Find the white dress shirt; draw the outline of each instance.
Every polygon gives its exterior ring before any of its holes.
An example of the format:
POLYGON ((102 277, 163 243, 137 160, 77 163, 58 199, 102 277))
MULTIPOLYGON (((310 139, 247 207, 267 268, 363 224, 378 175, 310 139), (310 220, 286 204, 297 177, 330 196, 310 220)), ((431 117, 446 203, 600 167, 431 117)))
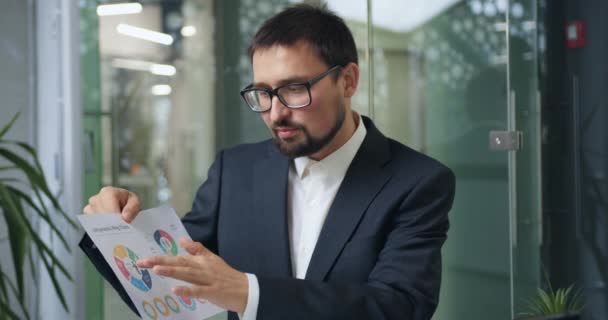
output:
MULTIPOLYGON (((341 147, 320 161, 316 161, 307 157, 296 158, 292 161, 289 172, 288 185, 288 222, 290 241, 290 248, 293 276, 300 279, 304 279, 322 227, 339 188, 354 157, 361 145, 366 135, 366 129, 362 122, 361 116, 357 115, 358 119, 357 128, 351 138, 341 147)), ((259 286, 256 275, 247 274, 249 287, 247 304, 244 314, 240 316, 242 320, 255 320, 259 302, 259 286)))

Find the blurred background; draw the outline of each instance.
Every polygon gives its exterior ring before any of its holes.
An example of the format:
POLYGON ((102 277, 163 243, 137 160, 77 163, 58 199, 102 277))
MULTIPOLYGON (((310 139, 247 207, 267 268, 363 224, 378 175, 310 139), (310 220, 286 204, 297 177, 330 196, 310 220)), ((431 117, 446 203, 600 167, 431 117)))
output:
MULTIPOLYGON (((585 306, 580 319, 608 319, 608 227, 607 142, 608 62, 608 2, 585 0, 358 0, 300 1, 278 0, 147 0, 137 1, 65 0, 2 0, 0 17, 0 128, 19 111, 20 115, 6 137, 27 142, 36 149, 50 187, 70 216, 78 215, 89 197, 106 184, 127 188, 139 194, 145 208, 169 203, 182 215, 189 211, 196 188, 202 183, 217 151, 241 143, 258 141, 270 137, 262 121, 243 104, 238 91, 252 81, 251 66, 245 49, 259 25, 273 14, 296 2, 325 5, 343 17, 355 36, 360 56, 361 82, 354 100, 355 110, 372 118, 384 134, 442 161, 456 172, 457 190, 448 238, 443 251, 443 280, 436 320, 514 319, 528 312, 539 287, 545 290, 574 286, 581 291, 585 306)), ((67 252, 42 222, 32 221, 71 274, 73 282, 58 275, 69 311, 65 310, 55 292, 53 278, 34 263, 28 268, 36 277, 25 277, 24 306, 32 319, 136 319, 75 246, 83 232, 61 224, 73 252, 67 252)), ((15 277, 7 228, 0 215, 0 266, 8 280, 15 277)))

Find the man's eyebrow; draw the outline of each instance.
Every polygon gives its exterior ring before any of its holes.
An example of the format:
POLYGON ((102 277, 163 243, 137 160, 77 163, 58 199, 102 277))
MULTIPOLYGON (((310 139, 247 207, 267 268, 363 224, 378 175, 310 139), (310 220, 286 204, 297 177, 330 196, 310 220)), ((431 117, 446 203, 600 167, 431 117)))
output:
MULTIPOLYGON (((277 87, 286 84, 295 83, 299 83, 308 82, 310 78, 303 76, 295 76, 297 77, 292 77, 280 80, 276 83, 278 83, 277 87)), ((252 87, 257 88, 271 88, 271 86, 266 83, 262 82, 254 82, 253 84, 252 82, 252 87)))

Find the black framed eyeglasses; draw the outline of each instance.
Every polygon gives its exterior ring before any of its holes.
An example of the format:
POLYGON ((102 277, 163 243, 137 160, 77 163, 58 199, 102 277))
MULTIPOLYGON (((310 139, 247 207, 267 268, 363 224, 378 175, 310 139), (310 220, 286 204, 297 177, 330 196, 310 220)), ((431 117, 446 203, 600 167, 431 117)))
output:
POLYGON ((282 85, 274 89, 256 88, 250 85, 243 89, 240 93, 242 97, 250 108, 255 112, 264 112, 270 110, 272 106, 272 100, 274 96, 277 96, 281 103, 287 107, 293 109, 297 109, 305 107, 311 104, 312 98, 310 90, 312 86, 329 74, 336 70, 340 69, 341 65, 336 65, 310 80, 306 82, 290 83, 282 85))

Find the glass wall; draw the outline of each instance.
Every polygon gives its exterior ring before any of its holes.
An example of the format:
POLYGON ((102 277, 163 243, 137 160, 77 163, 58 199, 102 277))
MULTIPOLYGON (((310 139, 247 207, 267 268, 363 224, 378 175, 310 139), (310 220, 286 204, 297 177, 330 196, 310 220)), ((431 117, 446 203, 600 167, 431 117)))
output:
POLYGON ((433 5, 425 1, 404 1, 386 7, 379 2, 372 2, 372 21, 374 28, 374 84, 375 88, 374 113, 379 126, 390 136, 438 159, 455 171, 457 182, 456 196, 451 215, 451 227, 443 253, 444 261, 443 281, 439 308, 435 319, 507 319, 511 316, 510 293, 508 166, 506 154, 491 151, 488 146, 488 133, 493 130, 507 130, 507 95, 506 22, 505 7, 494 1, 435 1, 433 5))
MULTIPOLYGON (((528 177, 538 168, 538 145, 533 141, 525 141, 529 151, 518 156, 519 172, 509 160, 508 152, 490 151, 489 132, 513 130, 514 118, 525 137, 535 137, 539 116, 535 96, 535 84, 520 79, 536 79, 534 1, 514 0, 374 0, 306 1, 315 4, 325 4, 344 18, 354 34, 360 53, 361 82, 353 103, 354 109, 373 118, 384 134, 439 159, 455 171, 457 178, 457 195, 451 217, 451 229, 444 250, 444 275, 440 305, 435 319, 506 319, 523 310, 513 302, 525 300, 529 290, 538 286, 537 227, 540 207, 536 180, 528 177), (514 198, 513 177, 520 177, 518 185, 525 196, 514 198), (514 107, 511 91, 524 102, 514 107), (516 281, 525 279, 521 287, 516 281)), ((262 121, 245 107, 237 92, 251 81, 251 67, 245 48, 263 20, 295 1, 281 0, 170 0, 144 1, 140 13, 126 15, 100 16, 95 9, 106 1, 81 0, 82 9, 83 55, 85 122, 90 153, 87 181, 88 196, 102 185, 114 185, 131 189, 142 198, 144 208, 170 203, 181 215, 188 211, 196 188, 202 182, 217 150, 240 143, 258 141, 269 137, 262 121), (134 38, 128 34, 135 27, 163 33, 157 43, 134 38)), ((100 312, 106 320, 131 314, 109 287, 97 301, 92 285, 87 307, 92 318, 100 312), (95 309, 103 299, 103 311, 95 309)))
POLYGON ((443 251, 444 267, 440 304, 435 319, 510 319, 526 311, 526 302, 540 284, 540 145, 540 111, 537 93, 537 44, 536 1, 478 0, 398 1, 380 0, 360 2, 329 0, 328 6, 347 19, 363 52, 367 53, 372 64, 358 94, 371 96, 367 110, 385 134, 415 149, 435 157, 453 169, 457 178, 456 198, 451 214, 451 228, 443 251), (524 145, 519 151, 492 151, 488 138, 492 131, 520 131, 524 145))
MULTIPOLYGON (((118 1, 81 0, 81 24, 83 44, 83 97, 87 150, 87 198, 104 185, 120 186, 139 194, 144 209, 170 203, 181 216, 189 210, 196 189, 204 180, 217 151, 240 143, 258 141, 269 137, 263 122, 243 104, 238 92, 252 80, 250 64, 246 49, 253 34, 265 19, 294 2, 285 0, 263 1, 162 0, 141 2, 141 9, 131 14, 105 15, 97 10, 100 6, 118 1), (141 29, 162 33, 156 38, 144 40, 133 36, 133 32, 141 29)), ((87 310, 90 318, 117 319, 136 318, 107 284, 103 284, 88 265, 88 281, 91 285, 87 299, 87 310)))

